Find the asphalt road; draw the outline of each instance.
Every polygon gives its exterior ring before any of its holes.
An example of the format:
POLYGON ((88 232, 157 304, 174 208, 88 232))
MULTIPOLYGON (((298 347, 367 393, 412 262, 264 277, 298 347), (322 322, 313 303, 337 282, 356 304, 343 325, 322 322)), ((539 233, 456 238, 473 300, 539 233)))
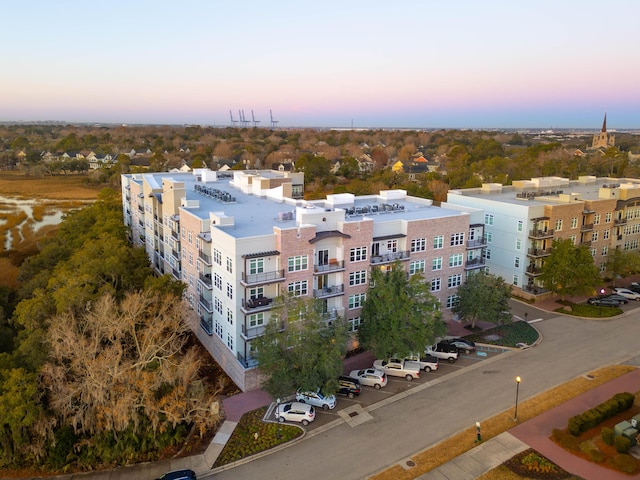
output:
POLYGON ((608 364, 629 363, 640 366, 640 309, 629 310, 622 317, 611 320, 585 320, 567 317, 557 317, 529 308, 528 319, 547 318, 535 324, 545 339, 535 348, 505 353, 471 365, 441 379, 433 379, 435 384, 402 398, 369 411, 372 419, 353 428, 342 422, 330 429, 318 429, 296 444, 229 470, 202 476, 208 478, 241 480, 259 478, 290 480, 305 478, 340 478, 344 480, 366 478, 480 421, 515 406, 515 376, 522 377, 518 395, 521 401, 578 376, 608 364))

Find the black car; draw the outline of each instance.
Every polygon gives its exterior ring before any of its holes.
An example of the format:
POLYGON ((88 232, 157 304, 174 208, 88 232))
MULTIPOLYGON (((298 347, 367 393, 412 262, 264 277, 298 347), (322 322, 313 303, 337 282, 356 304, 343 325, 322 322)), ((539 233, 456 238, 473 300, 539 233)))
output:
POLYGON ((447 339, 442 341, 442 343, 446 343, 456 347, 458 352, 458 353, 462 353, 469 354, 477 349, 473 341, 462 338, 453 338, 451 339, 447 339))
POLYGON ((458 347, 454 345, 445 341, 442 341, 436 344, 436 350, 441 352, 454 353, 458 353, 458 347))
POLYGON ((587 301, 590 305, 599 306, 612 306, 616 307, 620 305, 621 304, 617 300, 606 297, 592 297, 587 300, 587 301))
POLYGON ((195 472, 189 469, 179 470, 166 473, 161 476, 158 480, 197 480, 195 472))
POLYGON ((640 293, 640 284, 636 282, 632 282, 627 288, 632 291, 638 293, 640 293))
POLYGON ((359 381, 350 377, 346 376, 340 376, 338 381, 339 383, 339 387, 337 393, 341 395, 347 396, 349 398, 353 398, 361 393, 361 387, 359 381))

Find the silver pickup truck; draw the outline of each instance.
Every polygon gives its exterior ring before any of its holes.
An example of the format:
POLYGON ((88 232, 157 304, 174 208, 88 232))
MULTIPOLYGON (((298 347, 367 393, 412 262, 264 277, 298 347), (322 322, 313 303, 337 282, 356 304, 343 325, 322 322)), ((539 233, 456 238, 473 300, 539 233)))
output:
POLYGON ((409 361, 414 362, 419 364, 421 368, 424 372, 429 372, 437 370, 439 366, 439 362, 438 358, 432 355, 428 355, 424 354, 420 355, 416 354, 410 354, 409 356, 405 357, 405 361, 409 361))
POLYGON ((410 381, 414 378, 419 378, 421 368, 419 364, 415 362, 396 359, 390 359, 388 360, 375 360, 373 366, 390 376, 403 377, 408 381, 410 381))

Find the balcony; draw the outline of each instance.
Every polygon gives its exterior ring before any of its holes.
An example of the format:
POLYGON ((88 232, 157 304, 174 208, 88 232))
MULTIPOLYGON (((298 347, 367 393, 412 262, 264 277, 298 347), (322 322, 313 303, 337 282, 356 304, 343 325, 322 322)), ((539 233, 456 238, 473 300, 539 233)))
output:
POLYGON ((541 230, 537 229, 539 230, 530 230, 529 233, 529 238, 541 239, 548 238, 552 238, 554 234, 554 230, 553 229, 541 230))
POLYGON ((199 257, 206 265, 211 266, 211 256, 207 254, 202 251, 199 251, 198 254, 199 257))
POLYGON ((380 255, 371 256, 371 264, 381 264, 392 263, 398 260, 408 260, 410 256, 410 251, 404 251, 400 252, 387 253, 380 255))
POLYGON ((248 274, 243 272, 241 282, 244 286, 264 284, 283 281, 284 279, 284 270, 276 270, 278 271, 256 273, 254 274, 248 274))
POLYGON ((317 290, 313 290, 313 298, 327 298, 344 294, 344 287, 341 283, 341 285, 328 286, 317 290))
POLYGON ((467 249, 475 249, 485 247, 487 243, 485 239, 474 239, 476 240, 471 240, 467 241, 467 249))
POLYGON ((144 214, 144 209, 143 205, 139 204, 138 205, 138 210, 139 212, 144 214))
POLYGON ((542 257, 550 255, 552 249, 550 248, 542 249, 544 248, 530 248, 527 253, 528 256, 535 257, 542 257))
POLYGON ((200 325, 207 334, 211 336, 213 333, 213 328, 212 315, 209 313, 205 313, 200 315, 200 325))
POLYGON ((485 259, 481 257, 471 259, 467 259, 465 266, 465 270, 468 270, 480 268, 484 267, 485 263, 485 259))
POLYGON ((177 231, 173 230, 171 232, 172 237, 176 240, 179 240, 179 233, 177 231))
POLYGON ((178 250, 172 249, 172 255, 176 260, 180 260, 180 254, 178 250))
POLYGON ((251 312, 262 311, 270 309, 273 301, 271 297, 260 296, 256 298, 243 299, 242 304, 242 310, 246 313, 251 312))
POLYGON ((344 270, 344 261, 340 261, 333 259, 327 264, 320 264, 314 265, 314 273, 322 274, 332 272, 344 270))
POLYGON ((534 266, 528 266, 526 270, 526 274, 530 276, 537 276, 541 274, 542 272, 540 267, 534 266))
POLYGON ((212 287, 212 278, 210 273, 204 273, 200 272, 199 277, 200 281, 209 289, 213 288, 212 287))
POLYGON ((257 367, 258 363, 256 359, 251 357, 247 358, 245 358, 239 351, 237 354, 237 358, 239 362, 245 369, 257 367))
POLYGON ((249 341, 254 339, 264 334, 265 329, 265 325, 253 326, 253 327, 243 324, 242 326, 241 335, 245 341, 249 341))
POLYGON ((179 281, 182 281, 181 274, 180 270, 175 268, 173 268, 172 271, 172 273, 175 279, 179 281))
POLYGON ((616 219, 614 220, 614 224, 615 226, 619 226, 626 225, 627 223, 627 219, 625 218, 619 218, 621 219, 616 219))
POLYGON ((583 232, 588 231, 592 231, 594 227, 594 224, 592 223, 588 224, 583 224, 580 229, 582 233, 583 232))
POLYGON ((211 313, 213 312, 212 303, 201 295, 199 298, 199 302, 207 311, 211 313))
POLYGON ((345 308, 344 307, 340 307, 338 308, 334 308, 330 309, 326 312, 322 312, 322 319, 325 321, 330 322, 334 321, 339 317, 343 317, 345 312, 345 308))

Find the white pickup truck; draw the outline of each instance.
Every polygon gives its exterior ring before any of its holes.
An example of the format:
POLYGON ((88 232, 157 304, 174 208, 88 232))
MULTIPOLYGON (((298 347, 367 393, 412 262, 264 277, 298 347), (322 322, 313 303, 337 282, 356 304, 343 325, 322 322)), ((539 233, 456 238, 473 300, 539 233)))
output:
POLYGON ((456 348, 442 343, 438 343, 431 346, 426 346, 425 352, 427 355, 431 355, 440 359, 446 360, 450 363, 454 363, 458 357, 458 353, 456 348))
POLYGON ((419 378, 421 368, 419 363, 397 359, 390 359, 388 360, 375 360, 373 366, 390 376, 404 377, 407 381, 411 381, 415 378, 419 378))

